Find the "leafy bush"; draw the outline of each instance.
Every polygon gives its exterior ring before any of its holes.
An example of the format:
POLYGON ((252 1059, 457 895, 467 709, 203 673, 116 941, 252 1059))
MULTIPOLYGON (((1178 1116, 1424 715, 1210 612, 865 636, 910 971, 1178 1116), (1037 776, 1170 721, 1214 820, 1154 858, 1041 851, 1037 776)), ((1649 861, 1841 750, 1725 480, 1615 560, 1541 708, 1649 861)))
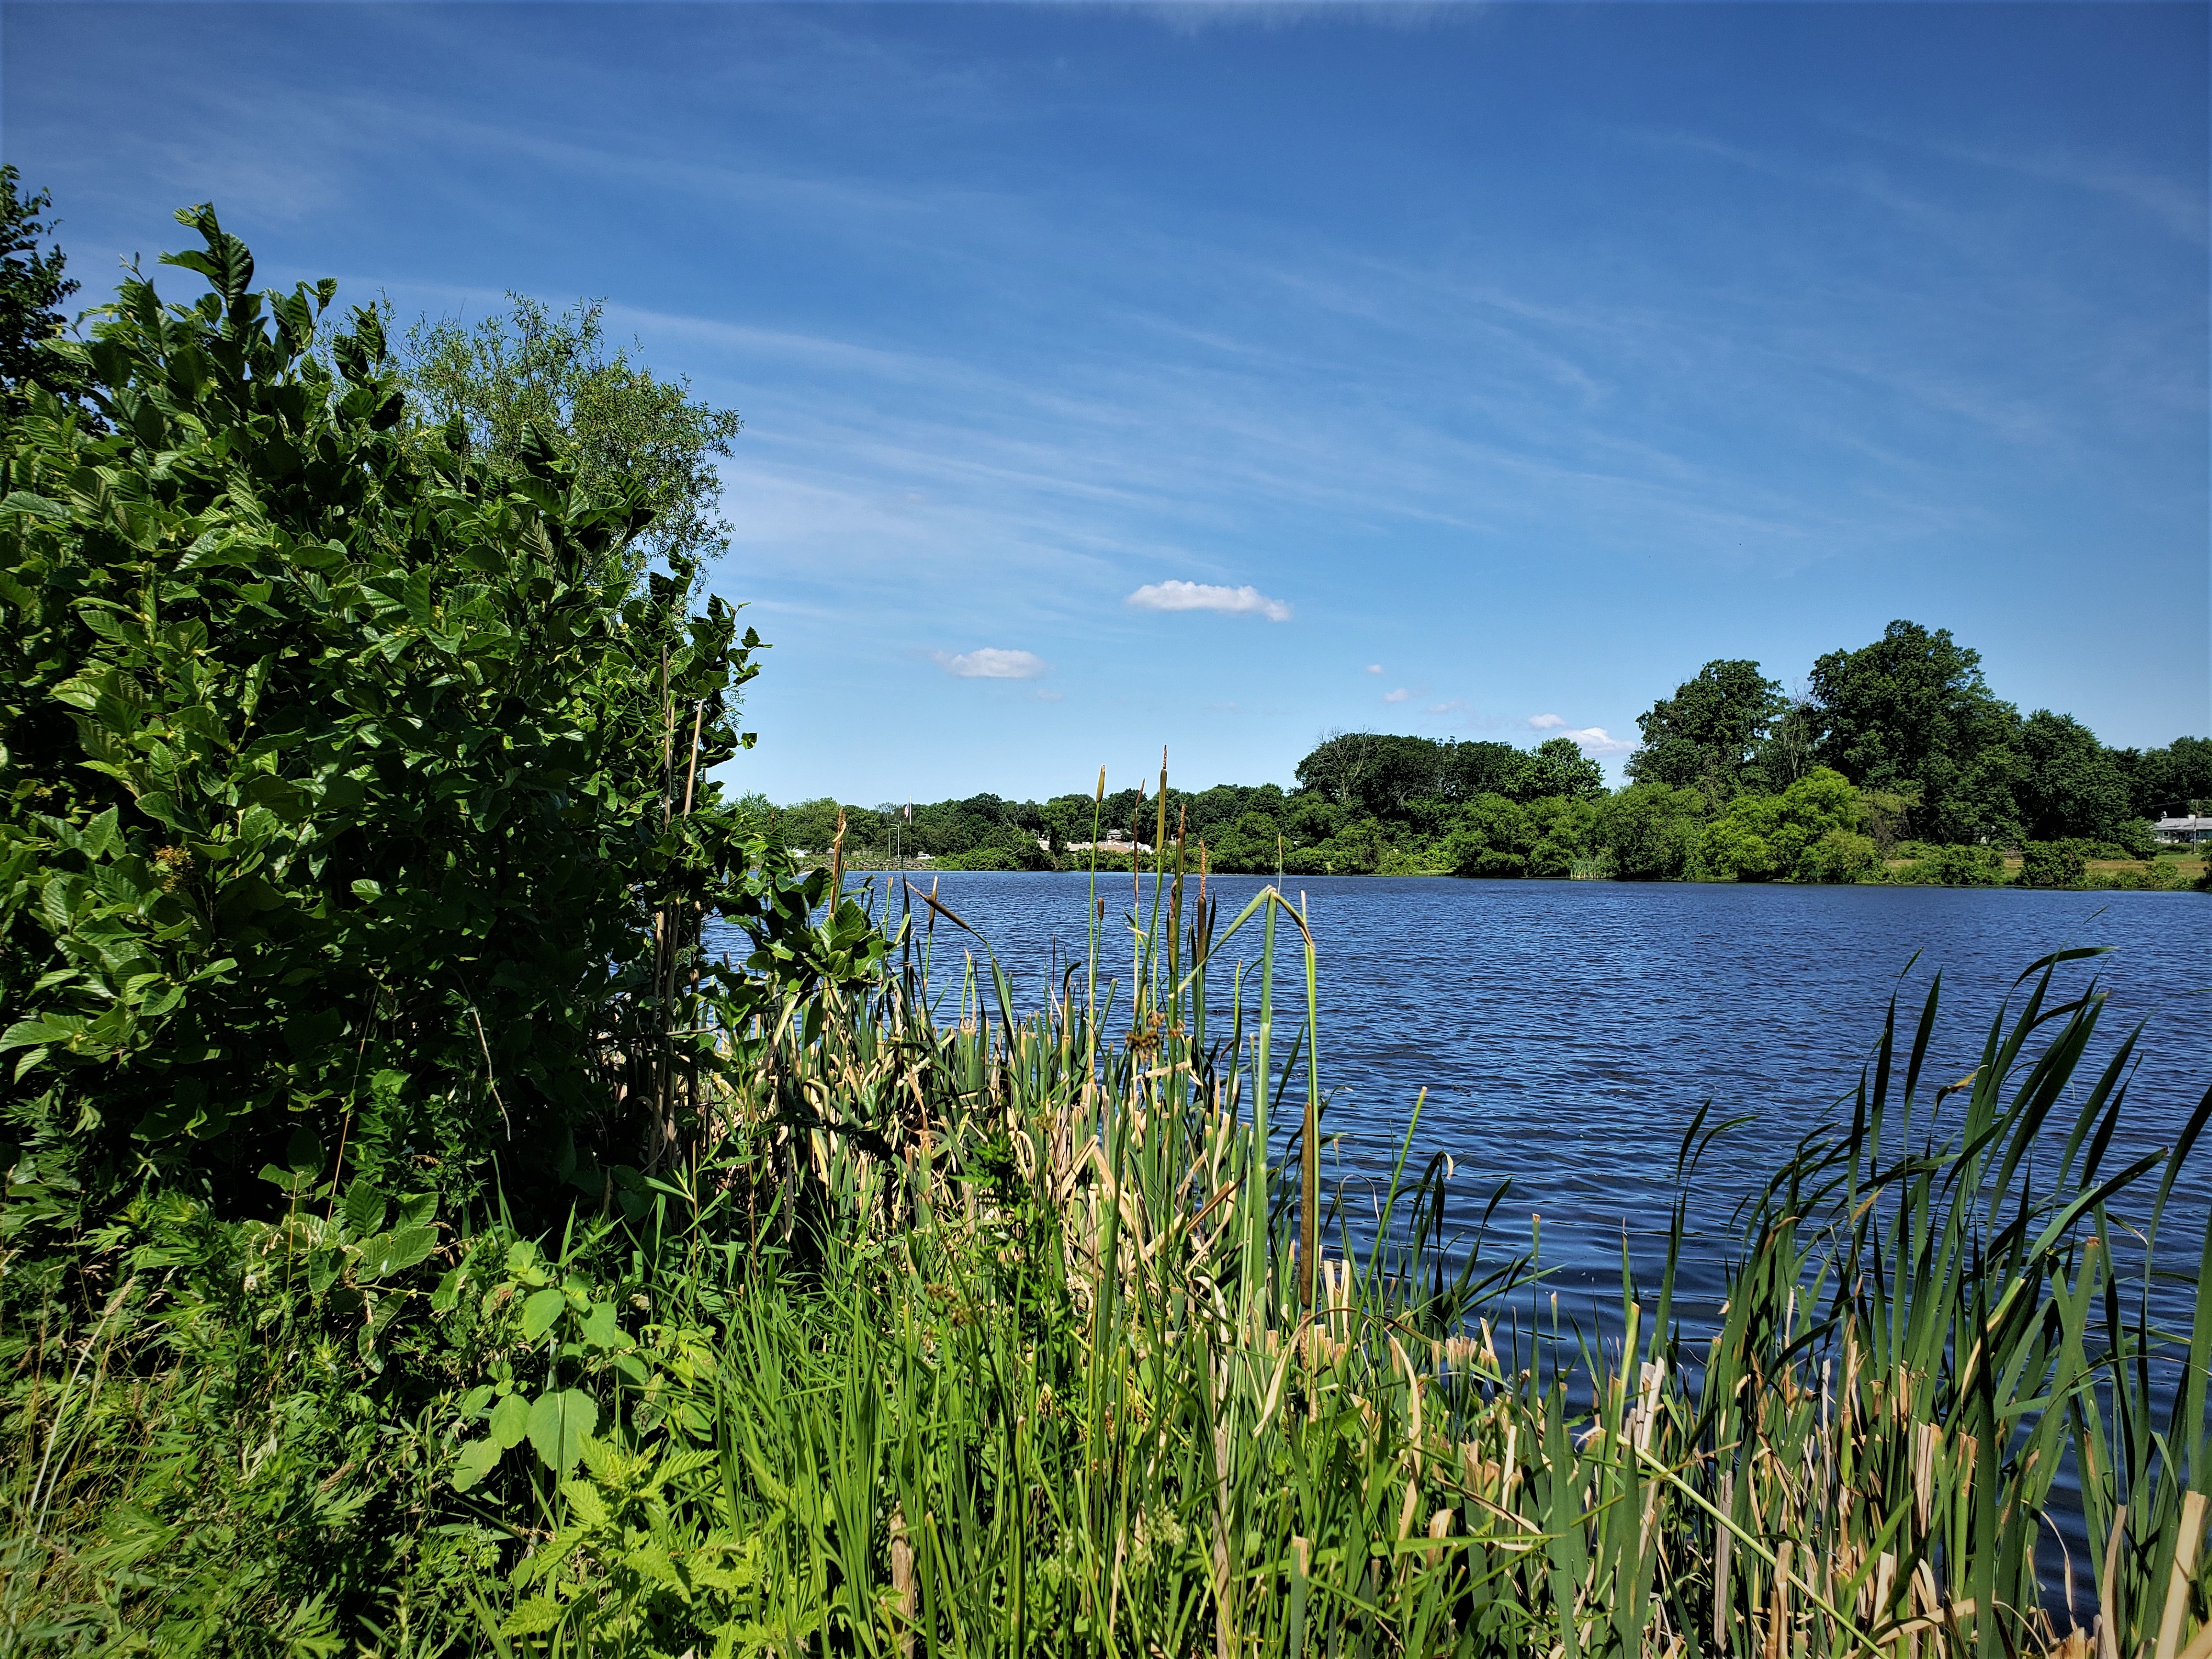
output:
POLYGON ((1594 836, 1617 878, 1634 880, 1668 880, 1680 878, 1686 868, 1703 829, 1706 802, 1698 792, 1657 784, 1637 783, 1599 804, 1594 836))
POLYGON ((2005 880, 2005 866, 2002 854, 1996 848, 1972 845, 1951 844, 1922 848, 1911 864, 1890 875, 1889 880, 1895 884, 1924 884, 1954 886, 1996 886, 2005 880))
POLYGON ((1879 881, 1883 868, 1875 842, 1870 837, 1840 827, 1827 830, 1801 854, 1797 868, 1797 878, 1802 881, 1825 884, 1845 884, 1879 881))
POLYGON ((1846 841, 1828 842, 1832 836, 1856 838, 1861 811, 1858 793, 1838 773, 1817 768, 1776 795, 1741 794, 1730 802, 1725 812, 1705 826, 1691 860, 1690 872, 1705 880, 1851 880, 1869 866, 1856 848, 1846 841), (1826 844, 1818 857, 1808 858, 1810 848, 1826 844))
POLYGON ((2054 841, 2029 841, 2023 847, 2023 865, 2018 880, 2021 886, 2041 888, 2069 888, 2081 886, 2089 858, 2099 851, 2093 843, 2070 838, 2054 841))
POLYGON ((758 640, 720 599, 688 616, 689 567, 633 580, 625 551, 649 520, 635 489, 594 494, 534 428, 513 470, 475 458, 460 428, 415 428, 375 313, 328 328, 335 283, 254 294, 251 253, 204 207, 179 215, 205 246, 164 260, 201 274, 213 290, 191 306, 167 304, 134 271, 86 343, 66 347, 112 434, 97 434, 43 390, 0 441, 0 1041, 12 1067, 0 1090, 12 1228, 152 1170, 205 1184, 224 1210, 267 1204, 258 1175, 305 1135, 384 1185, 471 1192, 495 1150, 514 1169, 568 1170, 583 1147, 625 1162, 659 1156, 697 1042, 670 1009, 698 989, 749 998, 760 988, 692 953, 702 906, 751 927, 768 947, 755 964, 799 980, 828 966, 807 933, 809 907, 823 897, 720 806, 710 771, 749 741, 731 723, 758 640), (664 1121, 640 1139, 639 1111, 664 1121))
POLYGON ((997 846, 986 846, 965 852, 949 855, 936 861, 938 867, 951 870, 1013 872, 1025 868, 1024 862, 1007 848, 997 846))

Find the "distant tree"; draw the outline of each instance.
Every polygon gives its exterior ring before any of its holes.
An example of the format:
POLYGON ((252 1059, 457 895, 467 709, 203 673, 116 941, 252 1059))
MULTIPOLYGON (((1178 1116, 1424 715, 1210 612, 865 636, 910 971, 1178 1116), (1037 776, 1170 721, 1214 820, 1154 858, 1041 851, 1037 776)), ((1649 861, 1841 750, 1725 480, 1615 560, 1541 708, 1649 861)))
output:
MULTIPOLYGON (((1443 744, 1444 799, 1458 802, 1471 801, 1486 795, 1496 795, 1522 801, 1550 792, 1540 786, 1550 774, 1532 764, 1532 755, 1507 743, 1488 740, 1474 740, 1443 744)), ((1547 744, 1563 744, 1577 761, 1581 753, 1568 738, 1552 738, 1547 744)), ((1597 774, 1602 789, 1602 769, 1597 774)))
POLYGON ((2212 802, 2212 739, 2180 736, 2166 747, 2139 752, 2130 750, 2112 751, 2116 763, 2129 777, 2132 813, 2145 819, 2189 814, 2197 805, 2212 802))
POLYGON ((1451 746, 1423 738, 1369 732, 1339 732, 1329 735, 1299 763, 1296 775, 1300 785, 1340 805, 1350 805, 1378 816, 1396 816, 1419 798, 1446 798, 1452 791, 1451 746))
POLYGON ((1532 752, 1501 742, 1438 740, 1415 736, 1341 732, 1330 734, 1299 763, 1296 775, 1302 788, 1334 805, 1387 821, 1414 823, 1425 833, 1441 833, 1451 817, 1449 807, 1489 795, 1524 802, 1556 794, 1589 799, 1605 792, 1602 769, 1585 758, 1571 738, 1551 738, 1532 752))
POLYGON ((1630 880, 1673 880, 1683 875, 1702 832, 1708 805, 1701 792, 1656 783, 1636 783, 1599 803, 1593 836, 1596 845, 1607 854, 1616 878, 1630 880))
POLYGON ((1908 620, 1892 622, 1881 639, 1857 650, 1837 650, 1815 659, 1808 685, 1819 731, 1814 757, 1860 787, 1899 795, 1917 791, 1922 802, 1912 827, 1924 839, 1968 842, 1993 830, 1987 816, 1996 796, 1966 787, 1984 754, 2005 746, 2019 725, 2017 711, 1990 691, 1980 670, 1978 653, 1958 644, 1947 630, 1930 631, 1908 620))
POLYGON ((41 216, 51 213, 51 194, 43 191, 27 197, 20 192, 20 173, 13 165, 0 166, 0 409, 9 420, 20 416, 28 406, 28 386, 40 385, 70 404, 88 410, 89 378, 82 368, 42 349, 42 343, 64 334, 69 324, 62 306, 80 285, 64 276, 65 255, 58 246, 41 250, 56 228, 41 216))
POLYGON ((431 420, 458 424, 473 445, 500 458, 519 453, 531 425, 564 434, 584 487, 625 477, 641 482, 655 520, 635 545, 640 564, 656 557, 702 558, 726 549, 729 525, 719 516, 720 485, 712 457, 726 456, 742 423, 738 414, 693 398, 688 378, 662 379, 633 362, 628 350, 607 347, 600 302, 580 303, 556 315, 535 298, 510 292, 509 309, 470 326, 453 319, 419 321, 408 333, 404 373, 431 420))
POLYGON ((2077 839, 2104 842, 2124 842, 2130 835, 2135 817, 2130 781, 2121 763, 2087 728, 2071 717, 2039 709, 2024 721, 2012 745, 2021 757, 2023 773, 2015 792, 2021 824, 2027 840, 2053 842, 2077 839))
POLYGON ((1523 800, 1561 797, 1575 800, 1595 800, 1607 793, 1602 767, 1585 755, 1572 739, 1558 736, 1541 742, 1532 753, 1523 757, 1520 789, 1516 798, 1523 800))
MULTIPOLYGON (((1708 662, 1698 675, 1638 718, 1644 745, 1629 758, 1626 770, 1634 781, 1698 788, 1719 804, 1744 789, 1770 786, 1758 759, 1790 704, 1780 683, 1765 678, 1757 661, 1728 659, 1708 662)), ((1790 780, 1771 780, 1777 788, 1790 780)))

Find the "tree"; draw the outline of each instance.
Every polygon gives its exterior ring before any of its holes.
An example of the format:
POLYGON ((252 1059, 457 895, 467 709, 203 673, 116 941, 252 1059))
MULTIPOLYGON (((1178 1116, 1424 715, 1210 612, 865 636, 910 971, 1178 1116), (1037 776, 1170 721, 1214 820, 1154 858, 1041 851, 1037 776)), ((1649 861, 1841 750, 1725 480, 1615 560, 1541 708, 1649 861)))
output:
POLYGON ((1678 686, 1673 696, 1658 700, 1638 721, 1644 745, 1628 760, 1626 772, 1635 781, 1702 789, 1718 804, 1742 790, 1770 784, 1756 762, 1790 704, 1780 683, 1764 678, 1758 662, 1736 659, 1708 662, 1694 678, 1678 686))
POLYGON ((2018 725, 2017 711, 1990 691, 1981 673, 1978 653, 1955 642, 1948 630, 1931 631, 1907 620, 1893 621, 1881 639, 1857 650, 1836 650, 1815 659, 1808 686, 1819 731, 1814 757, 1861 787, 1901 795, 1917 789, 1923 803, 1913 827, 1925 840, 1972 841, 1996 829, 1986 820, 1990 800, 1970 798, 1964 786, 1984 753, 2004 745, 2018 725))
POLYGON ((2114 759, 2129 777, 2133 815, 2144 818, 2186 815, 2199 806, 2212 803, 2212 739, 2180 736, 2166 747, 2138 753, 2131 750, 2112 751, 2114 759))
POLYGON ((2021 758, 2022 776, 2015 793, 2020 822, 2027 839, 2040 842, 2077 839, 2124 843, 2135 837, 2135 817, 2128 776, 2116 757, 2100 744, 2093 732, 2070 716, 2039 709, 2024 721, 2013 745, 2021 758))
POLYGON ((16 167, 0 165, 0 408, 10 420, 22 416, 28 405, 27 386, 43 386, 63 401, 83 408, 89 380, 83 368, 45 349, 44 342, 62 337, 69 322, 61 307, 80 285, 64 276, 65 255, 58 246, 41 252, 41 244, 55 228, 40 217, 52 210, 49 192, 22 197, 16 167))
POLYGON ((654 517, 629 552, 637 568, 656 558, 700 560, 726 549, 729 525, 718 516, 720 483, 711 457, 726 456, 742 424, 738 413, 693 399, 688 378, 662 379, 635 363, 627 349, 607 350, 601 302, 580 303, 557 316, 535 298, 510 292, 510 312, 495 314, 470 327, 454 319, 422 320, 408 331, 403 370, 410 389, 434 422, 458 424, 473 447, 504 462, 518 454, 532 427, 563 434, 582 487, 590 491, 617 479, 636 483, 654 517))
POLYGON ((1607 856, 1616 878, 1627 880, 1672 880, 1681 877, 1700 836, 1707 804, 1700 792, 1655 783, 1636 783, 1600 803, 1593 838, 1607 856))
POLYGON ((1520 800, 1561 797, 1575 800, 1595 800, 1607 793, 1602 769, 1598 763, 1584 756, 1573 739, 1557 736, 1542 742, 1524 761, 1520 800))
POLYGON ((1388 820, 1418 820, 1427 830, 1440 831, 1452 805, 1493 794, 1522 803, 1553 795, 1590 799, 1604 793, 1603 770, 1569 738, 1550 738, 1532 752, 1497 741, 1456 741, 1369 732, 1334 732, 1327 737, 1299 763, 1296 775, 1301 788, 1337 805, 1388 820))
POLYGON ((1370 732, 1332 732, 1299 763, 1296 774, 1298 783, 1333 803, 1381 816, 1395 816, 1420 798, 1447 799, 1453 793, 1450 745, 1422 738, 1370 732))

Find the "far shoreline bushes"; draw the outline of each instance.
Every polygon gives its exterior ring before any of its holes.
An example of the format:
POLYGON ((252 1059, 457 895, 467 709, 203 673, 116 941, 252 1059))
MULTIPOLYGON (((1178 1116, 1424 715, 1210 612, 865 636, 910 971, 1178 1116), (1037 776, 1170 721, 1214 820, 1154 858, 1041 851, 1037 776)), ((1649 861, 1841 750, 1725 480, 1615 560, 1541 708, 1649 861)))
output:
MULTIPOLYGON (((1817 767, 1778 792, 1738 793, 1718 807, 1705 791, 1653 781, 1521 798, 1489 791, 1463 800, 1417 796, 1382 812, 1330 800, 1311 786, 1286 792, 1273 785, 1168 793, 1166 820, 1181 825, 1187 859, 1216 874, 1448 876, 1462 878, 1963 886, 2172 890, 2203 883, 2202 860, 2160 854, 2146 821, 2124 824, 2118 841, 2075 836, 2011 844, 1933 842, 1897 838, 1895 797, 1856 787, 1833 769, 1817 767)), ((976 872, 1117 871, 1152 864, 1149 844, 1122 839, 1093 847, 1090 820, 1134 825, 1149 837, 1159 803, 1133 789, 1100 801, 1071 794, 1037 804, 986 795, 913 807, 913 817, 821 799, 780 808, 755 795, 739 805, 760 829, 823 866, 836 854, 847 868, 976 872)))
POLYGON ((2181 736, 2160 750, 2109 749, 2073 717, 2041 709, 2025 716, 1988 688, 1975 651, 1909 621, 1896 621, 1871 645, 1822 655, 1795 699, 1752 661, 1713 661, 1638 718, 1644 744, 1627 761, 1628 786, 1608 793, 1600 767, 1559 736, 1524 750, 1505 743, 1335 732, 1298 763, 1294 782, 1169 793, 1164 818, 1140 789, 1018 802, 991 795, 872 809, 823 799, 780 807, 753 795, 743 805, 769 833, 826 861, 834 840, 849 868, 912 862, 938 869, 1045 870, 1090 867, 1097 830, 1123 834, 1120 850, 1096 849, 1098 868, 1127 868, 1130 843, 1162 822, 1219 873, 1449 875, 1492 878, 1607 876, 1616 879, 2171 888, 2188 880, 2158 854, 2151 819, 2212 805, 2212 739, 2181 736))

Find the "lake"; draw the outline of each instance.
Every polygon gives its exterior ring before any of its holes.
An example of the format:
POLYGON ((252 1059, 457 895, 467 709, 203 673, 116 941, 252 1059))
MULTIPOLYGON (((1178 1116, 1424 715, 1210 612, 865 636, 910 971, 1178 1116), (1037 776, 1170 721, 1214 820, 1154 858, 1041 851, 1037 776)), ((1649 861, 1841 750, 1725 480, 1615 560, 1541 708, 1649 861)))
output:
MULTIPOLYGON (((1394 1159, 1417 1092, 1427 1089, 1412 1168, 1440 1148, 1456 1160, 1455 1205, 1470 1222, 1501 1179, 1512 1179, 1506 1242, 1525 1245, 1529 1215, 1541 1213, 1543 1257, 1562 1286, 1617 1289, 1624 1227, 1639 1258, 1654 1252, 1674 1196, 1674 1161, 1686 1124, 1708 1098, 1716 1118, 1757 1115, 1717 1142, 1697 1175, 1691 1217, 1708 1231, 1691 1249, 1693 1286, 1709 1280, 1731 1209, 1856 1083, 1894 990, 1905 1040, 1933 973, 1942 972, 1944 1008, 1925 1075, 1948 1083, 1973 1069, 1990 1018, 2021 969, 2064 945, 2109 945, 2112 955, 2062 970, 2061 983, 2077 991, 2093 975, 2111 996, 2085 1079, 2138 1020, 2146 1031, 2114 1153, 2171 1140, 2212 1079, 2212 896, 2193 894, 1369 878, 1289 878, 1286 890, 1306 897, 1320 954, 1322 1082, 1329 1095, 1330 1178, 1357 1210, 1394 1159)), ((988 939, 1027 1007, 1084 948, 1087 876, 939 872, 939 897, 988 939)), ((1131 881, 1101 876, 1109 936, 1101 976, 1127 976, 1131 881)), ((2186 1240, 2212 1203, 2212 1147, 2205 1147, 2178 1188, 2172 1220, 2186 1240)), ((957 993, 965 937, 938 923, 933 986, 957 993)), ((1224 927, 1263 881, 1231 876, 1214 881, 1224 927)), ((1281 1016, 1303 1012, 1295 960, 1285 945, 1277 987, 1281 1016)), ((1255 924, 1223 953, 1249 962, 1260 949, 1255 924)))

